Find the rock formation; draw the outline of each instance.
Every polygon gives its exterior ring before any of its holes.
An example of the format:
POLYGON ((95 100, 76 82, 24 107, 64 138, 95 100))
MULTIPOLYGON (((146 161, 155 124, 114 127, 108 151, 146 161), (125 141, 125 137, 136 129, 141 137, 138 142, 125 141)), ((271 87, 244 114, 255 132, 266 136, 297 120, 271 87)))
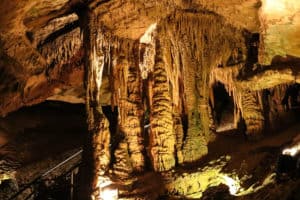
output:
MULTIPOLYGON (((289 54, 290 51, 276 53, 267 51, 276 45, 272 41, 274 24, 268 29, 271 20, 268 1, 246 0, 211 1, 201 0, 187 1, 175 0, 149 1, 99 0, 23 1, 16 3, 5 0, 1 2, 0 35, 0 114, 3 116, 21 107, 39 103, 47 99, 86 103, 89 132, 85 146, 85 161, 89 163, 87 171, 90 181, 89 196, 96 198, 101 194, 100 186, 103 176, 111 176, 110 170, 119 177, 125 179, 136 173, 151 170, 158 172, 168 171, 176 167, 198 161, 209 152, 208 145, 214 138, 216 120, 213 111, 218 99, 214 99, 213 88, 215 83, 222 83, 234 102, 234 126, 244 132, 248 138, 259 139, 266 128, 275 129, 275 120, 280 121, 284 115, 284 107, 288 108, 292 103, 292 95, 288 92, 293 83, 300 83, 298 53, 292 44, 292 55, 285 58, 275 58, 276 55, 289 54), (112 110, 116 109, 119 115, 116 123, 103 112, 103 106, 111 106, 112 110), (241 122, 246 128, 239 128, 241 122)), ((296 22, 297 13, 287 21, 296 22)), ((289 5, 286 1, 282 0, 282 5, 289 5)))

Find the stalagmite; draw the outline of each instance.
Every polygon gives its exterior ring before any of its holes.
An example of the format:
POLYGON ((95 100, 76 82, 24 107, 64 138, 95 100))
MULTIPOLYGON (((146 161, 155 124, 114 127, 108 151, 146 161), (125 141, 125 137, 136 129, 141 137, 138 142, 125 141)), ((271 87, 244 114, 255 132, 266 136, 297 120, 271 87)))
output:
POLYGON ((175 166, 175 143, 176 137, 173 131, 173 127, 172 108, 169 88, 169 84, 165 68, 165 64, 162 59, 162 53, 160 47, 159 41, 157 41, 156 48, 156 55, 151 84, 150 89, 150 120, 151 124, 150 135, 150 151, 152 164, 155 171, 163 171, 168 170, 175 166))
POLYGON ((182 116, 175 111, 173 111, 173 118, 174 128, 174 132, 176 135, 176 156, 178 164, 180 164, 182 163, 184 159, 183 158, 182 149, 184 138, 184 132, 182 122, 182 116))
POLYGON ((116 177, 123 178, 128 178, 133 171, 132 163, 130 162, 131 160, 129 155, 128 144, 126 141, 121 141, 119 144, 118 148, 116 149, 114 153, 115 157, 115 162, 113 168, 114 174, 118 176, 116 177))
POLYGON ((141 81, 141 77, 139 73, 139 68, 133 63, 123 63, 121 71, 122 85, 120 85, 120 97, 119 101, 120 113, 120 131, 124 134, 128 147, 130 162, 132 166, 134 171, 139 171, 143 170, 144 166, 144 160, 143 151, 144 149, 143 145, 142 130, 141 120, 143 112, 142 111, 142 102, 141 81))
POLYGON ((260 104, 259 103, 259 99, 260 97, 254 92, 249 91, 245 90, 247 91, 243 91, 240 95, 240 103, 242 116, 245 121, 245 122, 247 129, 246 133, 249 137, 254 139, 260 137, 264 127, 264 118, 262 108, 260 104))
MULTIPOLYGON (((33 192, 30 198, 39 199, 122 200, 137 199, 218 199, 222 197, 231 199, 230 195, 245 195, 245 199, 260 199, 270 190, 277 195, 267 194, 272 197, 286 192, 285 189, 296 181, 287 181, 287 185, 274 183, 258 193, 256 189, 266 186, 263 177, 272 177, 276 160, 275 152, 286 154, 279 150, 281 144, 287 142, 299 132, 297 127, 285 131, 284 136, 276 135, 268 141, 268 137, 279 130, 290 127, 300 120, 300 41, 298 33, 300 29, 300 4, 293 0, 132 0, 21 0, 17 1, 1 0, 0 10, 0 115, 6 117, 0 120, 0 200, 16 192, 15 183, 19 185, 20 193, 33 192), (49 139, 30 140, 45 127, 50 134, 49 139), (54 130, 47 122, 59 121, 62 126, 54 130), (42 103, 43 104, 11 114, 22 107, 42 103), (33 180, 45 170, 47 175, 37 182, 33 180), (259 139, 263 135, 264 141, 253 143, 244 139, 259 139), (64 113, 57 118, 55 109, 61 107, 64 113), (45 153, 37 155, 35 150, 43 146, 45 153), (262 64, 264 54, 269 61, 267 66, 262 64), (47 113, 39 119, 40 113, 45 107, 47 113), (23 116, 28 113, 32 114, 33 120, 23 116), (278 37, 284 31, 289 38, 278 37), (57 191, 53 192, 56 186, 65 186, 57 191), (59 136, 52 137, 56 130, 59 136), (16 145, 20 140, 23 146, 16 145), (56 197, 62 193, 65 197, 56 197)), ((289 156, 299 156, 293 153, 289 156)))

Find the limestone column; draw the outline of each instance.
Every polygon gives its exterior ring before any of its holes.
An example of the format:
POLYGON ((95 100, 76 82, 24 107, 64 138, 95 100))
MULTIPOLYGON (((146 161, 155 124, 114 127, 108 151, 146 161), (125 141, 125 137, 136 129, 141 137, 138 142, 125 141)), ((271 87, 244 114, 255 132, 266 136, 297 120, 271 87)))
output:
POLYGON ((138 67, 133 63, 129 63, 128 67, 124 67, 125 73, 124 73, 126 84, 125 82, 125 87, 121 87, 121 91, 122 95, 120 101, 120 113, 121 111, 120 128, 121 132, 124 134, 128 147, 130 162, 134 171, 142 171, 144 168, 144 161, 143 150, 144 150, 142 134, 142 128, 141 121, 143 112, 142 109, 142 93, 141 88, 142 84, 141 82, 141 78, 138 67))
POLYGON ((242 116, 245 122, 246 126, 246 132, 247 136, 251 139, 255 139, 259 137, 260 137, 264 127, 264 119, 262 107, 259 102, 259 98, 261 98, 255 93, 257 92, 253 92, 246 90, 241 92, 240 97, 241 100, 240 105, 241 106, 242 116))
POLYGON ((101 181, 101 177, 106 173, 110 160, 110 153, 109 148, 110 140, 109 123, 102 111, 99 99, 102 78, 102 74, 104 66, 104 54, 99 41, 103 39, 103 37, 98 29, 98 24, 96 18, 96 14, 92 11, 87 9, 81 20, 83 31, 83 41, 85 57, 85 65, 86 77, 85 81, 86 91, 86 106, 88 122, 88 134, 84 149, 83 157, 85 169, 84 174, 86 181, 84 199, 99 199, 100 191, 99 185, 101 181))
POLYGON ((156 55, 154 67, 152 77, 150 92, 150 121, 151 125, 150 130, 150 155, 153 167, 155 171, 165 171, 170 169, 175 166, 175 148, 176 138, 173 127, 172 107, 170 94, 170 90, 164 63, 162 58, 160 46, 157 41, 156 50, 157 54, 156 55))

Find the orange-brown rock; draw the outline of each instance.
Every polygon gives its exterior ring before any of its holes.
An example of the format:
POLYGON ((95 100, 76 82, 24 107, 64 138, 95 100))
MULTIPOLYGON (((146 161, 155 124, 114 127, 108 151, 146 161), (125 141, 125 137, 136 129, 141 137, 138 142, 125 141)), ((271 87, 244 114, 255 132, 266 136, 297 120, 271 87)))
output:
POLYGON ((141 77, 138 66, 134 62, 130 63, 123 63, 122 67, 119 72, 120 74, 119 78, 123 79, 120 85, 120 88, 116 89, 120 92, 119 101, 120 122, 119 124, 121 133, 124 134, 126 142, 127 141, 130 160, 132 166, 135 171, 142 171, 144 167, 144 157, 143 153, 144 149, 142 133, 142 127, 141 120, 143 112, 142 103, 142 88, 141 77))
POLYGON ((162 55, 161 46, 158 40, 156 43, 156 53, 155 62, 151 79, 149 96, 150 100, 150 154, 153 167, 155 171, 163 171, 168 170, 175 166, 175 154, 176 136, 174 132, 173 126, 172 107, 171 101, 169 84, 167 75, 166 70, 166 65, 163 59, 162 55))

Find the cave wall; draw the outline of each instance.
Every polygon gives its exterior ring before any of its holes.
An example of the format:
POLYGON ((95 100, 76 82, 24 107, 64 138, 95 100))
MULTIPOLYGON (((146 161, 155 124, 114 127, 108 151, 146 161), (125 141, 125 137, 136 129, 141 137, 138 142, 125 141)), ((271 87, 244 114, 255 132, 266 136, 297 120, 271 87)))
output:
MULTIPOLYGON (((83 4, 62 6, 35 22, 30 10, 24 22, 28 28, 24 35, 1 35, 1 78, 1 87, 0 112, 2 116, 24 105, 29 105, 40 102, 54 95, 54 99, 66 97, 67 91, 76 89, 80 102, 86 102, 89 131, 85 147, 87 165, 88 193, 96 198, 100 194, 99 186, 111 168, 113 173, 123 178, 128 177, 133 173, 151 169, 157 172, 167 171, 177 166, 198 161, 208 153, 208 144, 214 139, 215 123, 210 100, 212 85, 219 80, 234 99, 234 120, 237 125, 242 120, 245 124, 245 134, 251 138, 260 138, 267 124, 275 130, 275 122, 280 121, 285 115, 279 101, 286 89, 282 89, 278 84, 299 82, 299 75, 294 63, 289 66, 261 66, 250 57, 249 32, 241 21, 234 22, 232 13, 227 19, 222 16, 231 11, 207 2, 202 2, 202 6, 188 2, 174 1, 172 5, 163 0, 157 8, 152 6, 157 2, 151 1, 148 5, 141 3, 111 1, 101 7, 114 12, 107 14, 105 9, 98 8, 97 2, 83 4), (102 106, 109 106, 119 111, 116 131, 111 133, 110 126, 114 123, 103 113, 102 106), (138 24, 138 16, 145 20, 145 24, 135 32, 126 28, 138 24), (266 99, 263 89, 274 88, 271 96, 266 99), (14 39, 20 40, 19 46, 11 45, 14 39), (126 13, 115 14, 126 7, 126 13), (27 50, 25 56, 18 56, 27 50), (112 13, 117 15, 111 20, 112 13)), ((256 1, 250 1, 251 9, 259 7, 256 1)), ((251 31, 259 31, 255 24, 251 24, 251 31)))

